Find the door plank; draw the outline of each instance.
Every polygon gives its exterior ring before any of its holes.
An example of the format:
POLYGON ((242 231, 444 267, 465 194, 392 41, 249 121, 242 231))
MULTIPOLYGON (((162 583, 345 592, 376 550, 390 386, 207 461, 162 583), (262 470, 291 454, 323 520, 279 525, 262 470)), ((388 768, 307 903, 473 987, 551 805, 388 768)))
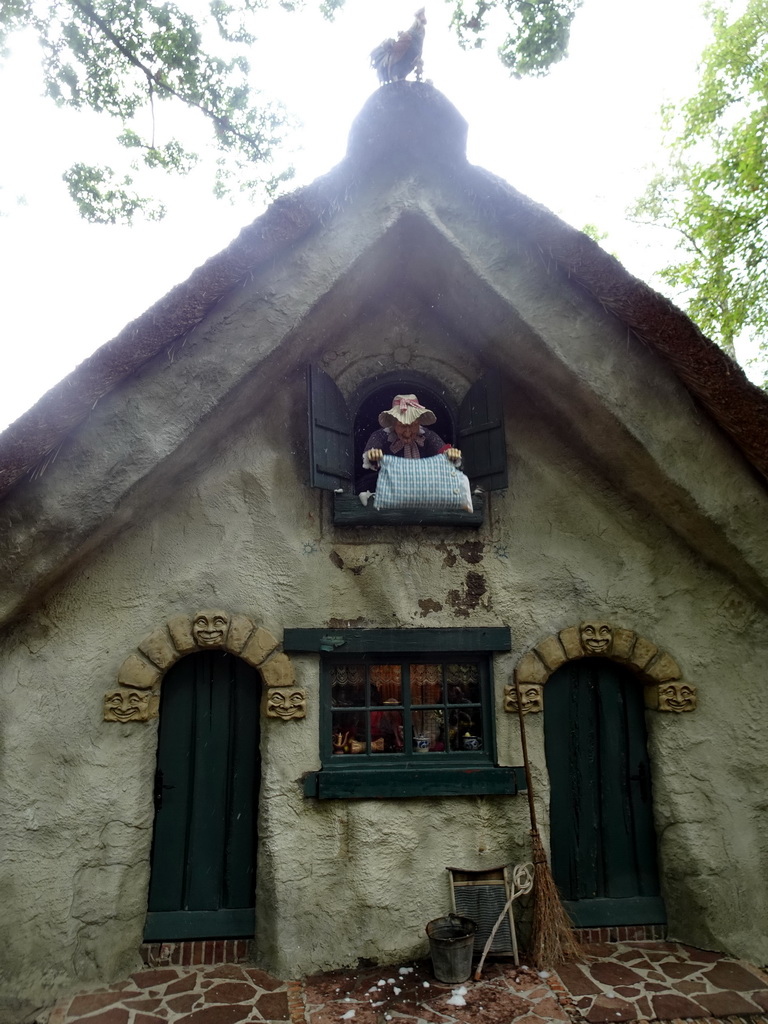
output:
POLYGON ((224 905, 229 908, 252 906, 255 887, 256 857, 256 804, 253 791, 253 780, 260 778, 260 764, 258 726, 259 717, 259 690, 253 684, 250 667, 238 659, 234 662, 233 698, 231 706, 230 734, 231 738, 227 819, 227 830, 230 838, 225 852, 224 905))
POLYGON ((167 911, 180 909, 184 904, 186 852, 187 848, 187 825, 191 796, 194 702, 186 698, 184 678, 171 671, 163 682, 162 702, 158 746, 158 769, 162 774, 161 809, 155 813, 151 878, 149 894, 149 905, 152 910, 167 911))
POLYGON ((192 783, 195 798, 191 801, 186 871, 187 876, 184 909, 215 910, 219 908, 223 879, 223 865, 220 847, 225 833, 228 760, 227 756, 230 689, 222 660, 214 656, 216 652, 202 652, 195 664, 194 688, 195 706, 195 730, 192 783))
POLYGON ((602 799, 602 811, 600 839, 605 867, 604 883, 595 895, 613 898, 627 898, 638 895, 637 889, 635 843, 636 839, 627 794, 628 784, 626 708, 623 691, 614 665, 607 663, 600 673, 599 683, 595 689, 595 704, 600 733, 600 758, 604 769, 598 782, 602 799))

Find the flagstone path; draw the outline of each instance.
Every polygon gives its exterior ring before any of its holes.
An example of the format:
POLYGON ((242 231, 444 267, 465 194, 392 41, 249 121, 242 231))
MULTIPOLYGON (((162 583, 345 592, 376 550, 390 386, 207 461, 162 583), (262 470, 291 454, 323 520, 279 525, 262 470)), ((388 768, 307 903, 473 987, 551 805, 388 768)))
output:
POLYGON ((765 1015, 768 1011, 768 977, 758 969, 715 953, 699 950, 677 943, 660 941, 586 945, 583 949, 585 960, 560 967, 557 973, 580 1016, 590 1023, 650 1019, 698 1019, 710 1017, 765 1015))
POLYGON ((388 969, 377 967, 315 975, 300 982, 284 982, 248 964, 188 967, 160 967, 137 972, 124 981, 59 1001, 46 1024, 295 1024, 550 1024, 606 1024, 612 1022, 660 1020, 768 1024, 768 976, 755 966, 672 942, 626 942, 583 946, 583 959, 550 973, 500 962, 487 964, 481 981, 448 986, 435 981, 429 960, 388 969))

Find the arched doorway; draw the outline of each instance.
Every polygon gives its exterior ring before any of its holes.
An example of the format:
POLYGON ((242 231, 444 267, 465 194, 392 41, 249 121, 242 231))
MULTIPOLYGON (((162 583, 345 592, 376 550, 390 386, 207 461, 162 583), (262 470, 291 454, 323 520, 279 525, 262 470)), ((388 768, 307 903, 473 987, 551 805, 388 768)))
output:
POLYGON ((550 807, 551 858, 553 875, 575 924, 580 927, 663 923, 666 918, 659 887, 642 688, 629 670, 605 658, 588 658, 568 662, 551 675, 545 687, 545 748, 551 788, 550 807))
POLYGON ((260 772, 259 735, 260 678, 257 671, 241 659, 223 650, 193 653, 176 663, 167 673, 161 687, 160 721, 155 789, 155 816, 148 912, 144 939, 149 941, 253 936, 255 929, 256 834, 260 772))

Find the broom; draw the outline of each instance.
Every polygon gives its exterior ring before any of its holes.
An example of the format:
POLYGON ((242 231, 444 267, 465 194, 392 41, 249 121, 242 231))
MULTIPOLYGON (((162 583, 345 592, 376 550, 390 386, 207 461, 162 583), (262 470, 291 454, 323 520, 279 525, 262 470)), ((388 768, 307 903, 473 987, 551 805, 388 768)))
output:
POLYGON ((517 703, 531 827, 530 832, 534 868, 533 909, 530 949, 533 963, 538 969, 552 968, 580 956, 579 947, 572 925, 563 905, 548 863, 545 849, 538 830, 522 703, 520 684, 516 679, 517 703))

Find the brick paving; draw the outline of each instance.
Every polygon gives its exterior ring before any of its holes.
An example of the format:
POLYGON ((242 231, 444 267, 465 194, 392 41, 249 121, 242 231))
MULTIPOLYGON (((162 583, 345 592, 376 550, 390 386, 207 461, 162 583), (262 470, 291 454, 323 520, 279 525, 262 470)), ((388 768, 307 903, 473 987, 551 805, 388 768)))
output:
POLYGON ((752 965, 673 942, 653 941, 584 944, 582 960, 548 973, 502 961, 486 963, 481 982, 469 981, 457 986, 436 982, 429 961, 322 974, 286 983, 249 964, 160 966, 135 973, 122 982, 60 1000, 48 1017, 47 1024, 302 1024, 572 1024, 603 1024, 626 1021, 713 1024, 768 1024, 768 975, 752 965))

